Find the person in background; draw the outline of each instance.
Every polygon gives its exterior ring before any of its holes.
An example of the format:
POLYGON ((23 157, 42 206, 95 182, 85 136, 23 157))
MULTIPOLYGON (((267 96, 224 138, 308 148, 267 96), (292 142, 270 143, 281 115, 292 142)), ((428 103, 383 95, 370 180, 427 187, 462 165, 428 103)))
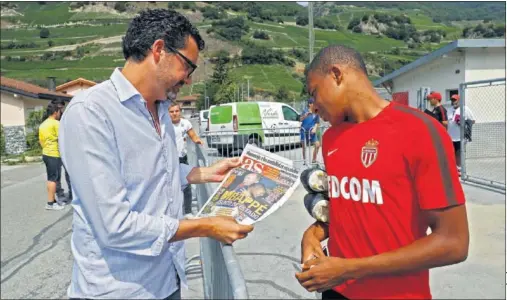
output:
POLYGON ((184 240, 197 237, 207 237, 228 244, 244 238, 253 230, 253 226, 239 224, 231 217, 209 217, 187 220, 183 218, 183 188, 190 184, 221 182, 232 169, 240 166, 241 162, 238 158, 223 159, 208 167, 192 167, 179 163, 175 134, 169 113, 169 94, 177 94, 180 88, 191 83, 191 76, 197 67, 199 53, 206 46, 196 27, 183 15, 173 10, 154 9, 142 11, 132 19, 123 38, 122 47, 126 62, 123 68, 115 68, 109 79, 77 94, 67 106, 60 129, 60 149, 63 161, 72 178, 73 198, 73 212, 71 248, 74 257, 71 282, 66 294, 69 298, 92 299, 181 299, 181 287, 187 288, 184 240))
MULTIPOLYGON (((187 146, 188 146, 186 142, 188 136, 195 144, 202 145, 203 143, 193 129, 191 122, 181 117, 181 109, 180 105, 175 102, 172 102, 169 107, 169 114, 171 118, 174 127, 176 140, 176 144, 179 156, 179 161, 180 163, 188 165, 187 146)), ((188 219, 193 217, 192 208, 192 193, 191 186, 187 185, 183 190, 184 196, 183 208, 184 210, 185 218, 188 219)))
POLYGON ((464 105, 465 111, 463 119, 461 116, 460 99, 459 95, 455 94, 456 95, 451 96, 451 107, 448 112, 448 117, 449 123, 448 128, 448 132, 453 142, 455 159, 456 161, 458 172, 461 172, 461 123, 464 118, 465 123, 465 146, 468 141, 471 141, 471 128, 473 124, 475 124, 476 119, 473 113, 468 106, 464 105))
POLYGON ((446 129, 435 120, 420 111, 398 103, 385 100, 377 93, 368 77, 366 66, 360 54, 354 49, 341 45, 334 45, 321 49, 309 66, 306 79, 309 93, 315 99, 314 106, 322 116, 333 125, 323 135, 323 154, 325 167, 329 180, 329 223, 315 222, 304 232, 301 243, 301 255, 302 271, 295 274, 298 281, 309 292, 319 291, 324 299, 428 299, 432 297, 430 288, 429 269, 461 262, 467 259, 469 244, 469 233, 464 193, 454 166, 453 146, 446 129), (321 242, 328 239, 329 257, 322 248, 321 242))
POLYGON ((448 124, 447 111, 443 105, 441 104, 442 98, 441 94, 437 92, 432 92, 427 96, 427 100, 431 103, 429 104, 433 107, 432 111, 425 110, 425 114, 426 113, 434 118, 446 128, 447 128, 448 124))
MULTIPOLYGON (((65 178, 69 192, 68 191, 68 196, 65 195, 65 191, 61 186, 61 175, 58 181, 56 183, 56 192, 57 198, 61 201, 70 202, 72 199, 72 191, 70 177, 65 167, 62 162, 61 166, 62 166, 64 171, 65 171, 65 178)), ((63 113, 65 109, 65 101, 63 100, 52 100, 51 103, 53 103, 57 105, 61 110, 63 115, 63 113)), ((60 168, 60 174, 62 174, 61 170, 62 168, 60 168)))
POLYGON ((47 119, 41 123, 39 127, 39 142, 42 148, 42 153, 43 161, 46 167, 48 200, 45 209, 48 210, 60 210, 64 208, 66 201, 59 203, 56 200, 56 183, 60 180, 62 163, 60 158, 59 145, 58 141, 60 120, 63 110, 55 103, 49 103, 46 111, 47 119))
POLYGON ((318 138, 317 133, 319 129, 320 122, 320 118, 315 110, 313 105, 314 99, 310 98, 308 101, 308 107, 304 109, 300 117, 301 125, 300 137, 302 146, 303 158, 305 165, 306 163, 306 146, 314 146, 314 149, 312 159, 312 164, 316 163, 317 157, 318 152, 320 148, 320 143, 318 138))

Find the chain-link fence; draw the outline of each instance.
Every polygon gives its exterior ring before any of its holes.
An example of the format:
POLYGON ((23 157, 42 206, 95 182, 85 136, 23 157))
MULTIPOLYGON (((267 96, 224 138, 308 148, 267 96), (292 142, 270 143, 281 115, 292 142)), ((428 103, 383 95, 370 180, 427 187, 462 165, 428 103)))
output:
POLYGON ((506 127, 505 118, 505 107, 506 103, 505 84, 505 78, 464 83, 460 85, 460 109, 461 113, 459 117, 461 150, 461 174, 462 180, 476 183, 505 190, 505 131, 506 127))

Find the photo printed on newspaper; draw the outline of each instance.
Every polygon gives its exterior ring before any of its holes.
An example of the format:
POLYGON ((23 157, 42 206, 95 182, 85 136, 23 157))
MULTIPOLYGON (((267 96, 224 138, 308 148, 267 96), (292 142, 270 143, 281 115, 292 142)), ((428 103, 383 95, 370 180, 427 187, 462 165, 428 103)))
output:
POLYGON ((222 182, 214 193, 198 213, 197 217, 222 216, 230 216, 235 218, 239 223, 248 225, 258 222, 274 212, 286 202, 300 183, 300 171, 294 166, 292 161, 248 143, 243 151, 241 158, 242 163, 239 167, 232 170, 222 182))

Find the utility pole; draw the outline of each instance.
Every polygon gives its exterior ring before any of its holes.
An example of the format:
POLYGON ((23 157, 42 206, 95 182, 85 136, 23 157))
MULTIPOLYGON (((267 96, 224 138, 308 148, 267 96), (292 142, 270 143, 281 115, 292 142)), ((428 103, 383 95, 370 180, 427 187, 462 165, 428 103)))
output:
POLYGON ((310 64, 313 58, 314 34, 313 23, 313 3, 314 2, 310 1, 308 3, 308 14, 309 14, 308 18, 309 24, 308 22, 309 36, 309 62, 310 64))
POLYGON ((244 77, 247 81, 247 101, 251 100, 250 99, 250 89, 249 80, 253 77, 251 76, 244 76, 244 77))
POLYGON ((207 74, 206 69, 207 63, 207 59, 204 59, 204 74, 205 72, 204 81, 204 91, 205 101, 207 98, 207 74))

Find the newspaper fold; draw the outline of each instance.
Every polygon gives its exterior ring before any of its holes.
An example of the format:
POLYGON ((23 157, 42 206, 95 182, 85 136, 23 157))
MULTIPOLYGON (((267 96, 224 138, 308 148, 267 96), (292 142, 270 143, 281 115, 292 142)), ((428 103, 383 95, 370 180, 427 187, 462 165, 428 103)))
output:
POLYGON ((289 198, 295 190, 300 182, 300 172, 294 166, 292 161, 248 143, 244 149, 241 158, 242 164, 229 173, 199 212, 197 217, 221 216, 233 216, 240 224, 252 224, 260 221, 279 209, 289 198))

